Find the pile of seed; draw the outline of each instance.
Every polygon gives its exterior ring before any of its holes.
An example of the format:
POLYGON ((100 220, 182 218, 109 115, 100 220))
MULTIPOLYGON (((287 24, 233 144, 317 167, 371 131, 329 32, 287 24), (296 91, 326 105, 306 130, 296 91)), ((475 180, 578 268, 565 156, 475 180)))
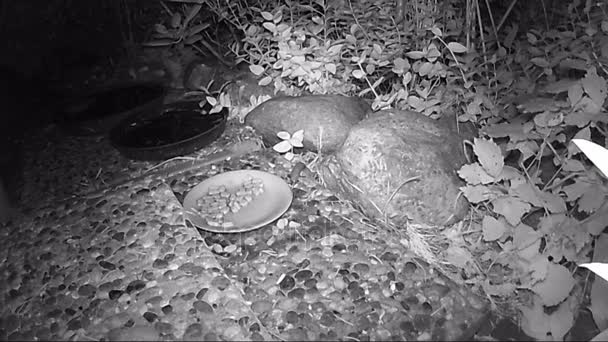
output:
POLYGON ((249 175, 247 179, 239 186, 235 189, 228 190, 224 185, 212 186, 208 189, 207 193, 196 200, 196 206, 195 211, 199 213, 206 221, 211 226, 217 227, 221 226, 225 228, 234 227, 230 214, 236 214, 239 210, 247 205, 257 196, 264 192, 264 185, 262 180, 258 178, 254 178, 249 175))

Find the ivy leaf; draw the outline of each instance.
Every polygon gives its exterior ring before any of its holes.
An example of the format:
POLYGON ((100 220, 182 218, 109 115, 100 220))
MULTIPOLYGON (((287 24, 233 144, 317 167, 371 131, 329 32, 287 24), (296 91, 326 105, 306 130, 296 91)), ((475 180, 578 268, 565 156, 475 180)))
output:
POLYGON ((288 140, 292 137, 291 136, 288 132, 284 131, 281 131, 277 133, 277 136, 283 140, 288 140))
POLYGON ((362 70, 358 69, 354 70, 352 72, 353 77, 357 78, 355 79, 360 79, 364 77, 365 75, 365 74, 362 70))
POLYGON ((549 263, 548 265, 546 278, 533 286, 531 290, 537 294, 538 294, 542 301, 542 304, 546 306, 553 306, 559 304, 569 296, 570 292, 574 286, 575 282, 568 269, 561 265, 552 263, 549 263))
POLYGON ((542 68, 546 68, 550 66, 549 62, 546 59, 538 57, 537 57, 530 59, 530 62, 537 66, 542 68))
POLYGON ((521 307, 522 317, 521 328, 529 336, 538 340, 547 340, 549 333, 555 341, 561 341, 570 328, 571 328, 574 321, 574 317, 571 309, 566 305, 560 305, 557 310, 550 315, 546 314, 542 304, 539 299, 534 299, 534 305, 532 308, 526 307, 521 307))
POLYGON ((171 27, 174 28, 178 28, 181 24, 181 15, 179 12, 175 12, 172 17, 171 20, 171 27))
POLYGON ((206 99, 207 103, 208 103, 212 106, 216 106, 217 104, 217 99, 213 97, 209 96, 207 96, 206 99))
POLYGON ((424 58, 426 55, 426 53, 421 51, 411 51, 406 53, 406 56, 409 58, 416 60, 424 58))
POLYGON ((266 86, 270 84, 273 80, 272 77, 268 76, 266 76, 258 82, 258 85, 262 86, 266 86))
POLYGON ((280 153, 284 153, 290 151, 292 148, 292 146, 288 140, 284 140, 274 145, 273 148, 276 151, 280 153))
POLYGON ((573 106, 577 105, 582 98, 583 96, 583 89, 582 85, 578 82, 568 88, 568 98, 571 105, 572 106, 573 106))
POLYGON ((265 68, 259 65, 250 65, 249 68, 252 73, 257 76, 261 75, 264 72, 265 68))
POLYGON ((566 185, 561 188, 561 191, 565 193, 567 197, 567 201, 570 202, 576 201, 579 198, 593 186, 593 185, 582 181, 578 181, 571 184, 566 185))
POLYGON ((194 35, 190 36, 183 42, 187 45, 191 45, 203 39, 203 36, 199 34, 194 35))
POLYGON ((289 139, 290 144, 294 147, 303 147, 303 144, 304 130, 299 130, 295 132, 289 139))
POLYGON ((600 235, 608 225, 608 210, 605 209, 601 211, 596 212, 583 222, 582 226, 586 232, 594 236, 600 235))
POLYGON ((438 37, 442 37, 442 33, 441 29, 436 26, 433 26, 430 30, 434 35, 438 37))
POLYGON ((490 216, 484 216, 482 223, 483 237, 485 241, 494 241, 500 239, 504 234, 507 230, 507 228, 503 223, 496 219, 490 216))
POLYGON ((535 115, 534 119, 534 123, 539 127, 554 127, 560 125, 563 121, 564 117, 562 112, 553 112, 545 111, 545 112, 535 115))
POLYGON ((508 223, 514 226, 520 223, 523 215, 530 211, 531 207, 529 203, 524 202, 514 197, 508 196, 495 199, 492 201, 494 212, 503 215, 506 219, 508 223))
POLYGON ((591 186, 582 196, 578 201, 579 209, 587 213, 591 213, 599 209, 606 199, 606 195, 604 191, 601 187, 597 186, 591 186))
POLYGON ((467 164, 462 166, 461 169, 457 172, 460 177, 465 180, 467 184, 473 185, 484 184, 488 184, 493 182, 497 179, 489 175, 477 162, 473 164, 467 164))
POLYGON ((269 31, 273 33, 275 33, 277 32, 276 25, 274 23, 270 22, 265 22, 261 25, 269 31))
POLYGON ((490 189, 489 187, 482 185, 469 185, 460 188, 466 198, 472 203, 478 203, 496 198, 501 194, 499 191, 490 189))
POLYGON ((582 80, 582 84, 585 91, 596 105, 601 107, 605 101, 607 96, 607 81, 603 78, 594 73, 589 72, 582 80))
POLYGON ((473 149, 478 158, 481 165, 488 174, 494 177, 498 177, 502 171, 504 165, 504 161, 500 147, 491 140, 487 140, 475 138, 474 141, 474 145, 473 149))
POLYGON ((332 46, 328 49, 328 53, 333 56, 338 55, 339 55, 340 52, 344 44, 337 44, 332 46))
POLYGON ((453 52, 454 53, 463 53, 467 52, 467 48, 463 45, 457 42, 451 42, 447 44, 449 50, 453 52))
POLYGON ((325 66, 325 68, 329 73, 334 74, 336 73, 336 65, 333 63, 327 63, 325 66))
POLYGON ((262 12, 261 13, 261 14, 264 19, 264 20, 268 21, 272 21, 274 17, 270 12, 264 11, 262 12))

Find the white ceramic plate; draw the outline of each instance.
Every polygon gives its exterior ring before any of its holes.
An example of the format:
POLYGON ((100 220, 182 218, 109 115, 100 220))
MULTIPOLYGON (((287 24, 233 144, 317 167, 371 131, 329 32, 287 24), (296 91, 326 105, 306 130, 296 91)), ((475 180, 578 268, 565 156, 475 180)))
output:
POLYGON ((238 170, 218 174, 198 184, 185 196, 183 205, 186 217, 192 224, 204 230, 220 233, 233 233, 250 231, 268 224, 279 218, 289 207, 292 201, 292 193, 288 184, 279 177, 266 172, 255 170, 238 170), (234 227, 217 227, 208 225, 206 219, 199 214, 192 211, 196 206, 197 199, 208 193, 208 188, 222 185, 226 187, 227 191, 234 192, 247 180, 249 176, 263 180, 264 192, 256 197, 247 205, 235 213, 230 215, 230 221, 234 223, 234 227))

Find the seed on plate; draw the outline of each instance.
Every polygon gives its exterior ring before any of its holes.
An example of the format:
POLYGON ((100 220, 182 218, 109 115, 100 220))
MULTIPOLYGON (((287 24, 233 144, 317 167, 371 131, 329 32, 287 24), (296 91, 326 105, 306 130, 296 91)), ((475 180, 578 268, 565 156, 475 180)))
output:
POLYGON ((223 228, 227 228, 234 227, 234 223, 230 221, 225 221, 227 222, 223 222, 222 225, 223 228))

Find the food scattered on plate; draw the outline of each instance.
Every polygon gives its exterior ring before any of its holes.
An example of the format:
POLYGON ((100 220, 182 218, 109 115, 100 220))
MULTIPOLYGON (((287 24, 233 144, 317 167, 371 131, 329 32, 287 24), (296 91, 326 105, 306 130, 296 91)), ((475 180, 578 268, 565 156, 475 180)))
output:
POLYGON ((192 210, 201 215, 206 221, 208 225, 215 227, 222 227, 227 228, 235 226, 230 217, 249 204, 258 196, 264 193, 264 183, 262 179, 253 177, 249 174, 245 181, 238 187, 230 189, 223 185, 210 186, 206 194, 196 200, 196 205, 192 210))

